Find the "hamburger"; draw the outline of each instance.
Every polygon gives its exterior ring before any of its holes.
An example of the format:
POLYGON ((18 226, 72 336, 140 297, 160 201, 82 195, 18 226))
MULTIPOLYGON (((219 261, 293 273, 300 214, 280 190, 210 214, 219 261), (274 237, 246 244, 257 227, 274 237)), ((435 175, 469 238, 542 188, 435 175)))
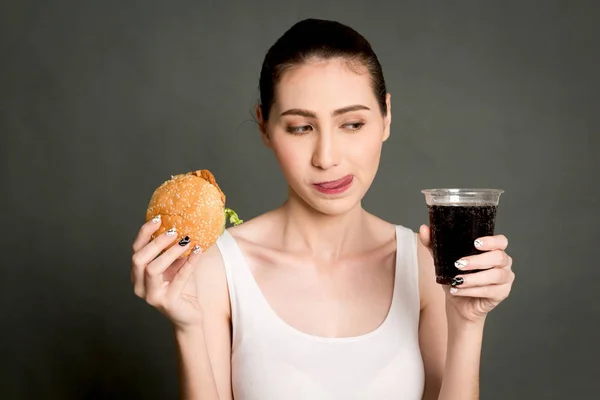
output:
POLYGON ((171 246, 188 235, 190 244, 189 249, 179 258, 188 257, 194 246, 198 245, 203 252, 211 247, 223 233, 226 227, 227 219, 233 225, 238 225, 243 222, 233 210, 225 207, 226 197, 218 185, 213 175, 209 170, 203 169, 172 176, 158 187, 152 195, 146 211, 146 222, 155 217, 160 216, 162 223, 158 230, 153 234, 152 239, 172 229, 176 231, 177 239, 171 246))

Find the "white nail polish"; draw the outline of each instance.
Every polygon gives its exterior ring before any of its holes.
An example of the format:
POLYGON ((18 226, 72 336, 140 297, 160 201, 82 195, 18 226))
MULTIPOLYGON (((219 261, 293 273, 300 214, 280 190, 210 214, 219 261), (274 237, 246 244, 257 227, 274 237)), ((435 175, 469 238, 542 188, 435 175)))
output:
POLYGON ((200 251, 201 250, 199 245, 195 245, 193 248, 192 252, 195 254, 198 254, 200 251))
POLYGON ((478 248, 479 248, 483 246, 483 242, 481 240, 477 239, 476 241, 475 239, 474 246, 478 248))
POLYGON ((455 264, 454 264, 456 268, 461 269, 462 269, 466 267, 468 263, 467 260, 462 259, 457 261, 456 260, 455 264))
POLYGON ((457 293, 458 289, 455 287, 451 287, 450 289, 450 293, 453 294, 457 293))
POLYGON ((174 228, 170 228, 172 229, 169 229, 166 233, 167 236, 171 236, 171 237, 175 235, 176 233, 176 229, 174 228))
POLYGON ((152 219, 152 223, 156 224, 157 223, 161 220, 161 216, 160 214, 158 215, 153 218, 152 219))

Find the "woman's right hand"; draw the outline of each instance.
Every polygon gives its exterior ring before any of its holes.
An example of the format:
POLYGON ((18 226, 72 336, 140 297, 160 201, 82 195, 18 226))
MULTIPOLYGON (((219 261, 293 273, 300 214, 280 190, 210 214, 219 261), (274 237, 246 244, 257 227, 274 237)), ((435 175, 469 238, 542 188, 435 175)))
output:
POLYGON ((152 234, 158 230, 161 224, 160 218, 154 218, 142 226, 133 244, 133 251, 131 276, 135 294, 167 316, 178 329, 196 328, 202 324, 202 311, 198 301, 197 285, 193 277, 194 269, 200 255, 199 247, 195 247, 189 257, 180 259, 177 258, 186 251, 191 244, 177 244, 164 251, 169 246, 177 239, 177 233, 166 232, 152 240, 152 234))

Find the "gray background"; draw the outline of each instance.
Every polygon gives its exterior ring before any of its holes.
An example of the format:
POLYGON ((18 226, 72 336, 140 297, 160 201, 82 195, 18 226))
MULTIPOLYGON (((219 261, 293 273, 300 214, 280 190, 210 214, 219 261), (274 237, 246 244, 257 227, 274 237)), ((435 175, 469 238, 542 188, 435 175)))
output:
POLYGON ((305 16, 335 19, 355 27, 370 40, 382 62, 393 105, 392 136, 385 146, 380 171, 365 201, 366 208, 389 220, 415 229, 427 219, 421 188, 445 186, 501 187, 506 191, 501 200, 497 231, 508 235, 517 277, 512 296, 489 316, 482 355, 481 382, 483 399, 590 399, 599 391, 600 330, 598 288, 599 188, 599 7, 596 1, 395 1, 259 1, 230 3, 187 1, 17 1, 0 2, 0 118, 2 173, 2 237, 0 397, 4 399, 116 399, 175 398, 177 379, 173 339, 168 321, 134 295, 129 280, 131 242, 144 218, 145 207, 154 188, 171 174, 210 167, 228 196, 230 205, 246 220, 280 204, 285 195, 285 183, 272 156, 262 145, 250 112, 258 97, 257 82, 262 59, 269 46, 292 24, 305 16))

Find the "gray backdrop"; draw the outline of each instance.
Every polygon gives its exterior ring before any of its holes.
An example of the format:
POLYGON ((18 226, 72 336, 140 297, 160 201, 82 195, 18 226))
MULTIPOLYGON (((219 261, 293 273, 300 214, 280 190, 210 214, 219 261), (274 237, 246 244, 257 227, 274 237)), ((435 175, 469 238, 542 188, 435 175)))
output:
POLYGON ((283 31, 303 17, 333 18, 357 28, 371 41, 381 60, 393 102, 392 136, 385 146, 380 171, 364 203, 367 209, 392 221, 415 229, 427 219, 421 188, 445 186, 501 187, 507 191, 501 199, 497 231, 508 235, 517 277, 512 296, 488 318, 482 358, 482 399, 590 399, 599 391, 600 332, 598 288, 599 188, 599 65, 600 13, 597 1, 396 1, 241 1, 227 5, 193 1, 5 1, 0 2, 0 123, 2 167, 2 239, 0 397, 4 399, 118 399, 175 398, 177 376, 173 341, 168 320, 134 296, 129 279, 131 241, 143 220, 146 205, 154 188, 171 174, 210 167, 234 207, 246 220, 282 203, 286 185, 272 156, 262 145, 250 112, 258 97, 258 76, 264 53, 283 31))

